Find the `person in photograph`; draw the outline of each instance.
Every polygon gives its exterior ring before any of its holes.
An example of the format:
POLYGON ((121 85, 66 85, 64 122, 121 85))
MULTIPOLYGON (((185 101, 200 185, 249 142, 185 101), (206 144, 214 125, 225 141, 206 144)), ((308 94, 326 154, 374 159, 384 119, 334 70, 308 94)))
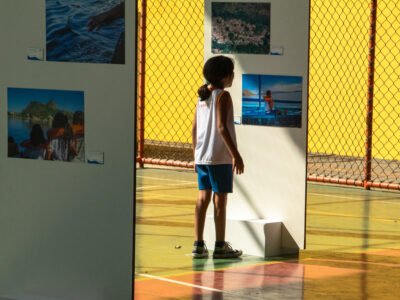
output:
POLYGON ((13 137, 12 136, 8 136, 8 157, 18 157, 20 155, 18 146, 13 137))
POLYGON ((196 170, 198 177, 198 186, 199 192, 195 212, 195 239, 192 258, 208 258, 208 251, 203 236, 206 214, 212 196, 214 205, 214 217, 216 236, 213 258, 239 258, 243 251, 234 249, 225 239, 226 213, 227 197, 228 193, 232 193, 233 185, 233 173, 242 174, 244 170, 244 164, 237 147, 233 116, 233 106, 230 94, 224 89, 232 86, 234 75, 234 64, 230 58, 223 56, 215 56, 206 61, 203 70, 203 74, 208 83, 200 87, 198 91, 199 98, 197 103, 192 132, 192 138, 196 170))
MULTIPOLYGON (((90 17, 87 26, 89 31, 97 30, 115 20, 120 18, 124 18, 125 14, 125 1, 123 1, 117 5, 106 11, 94 16, 90 17)), ((125 64, 125 32, 122 32, 119 38, 115 47, 113 55, 110 63, 117 64, 125 64)))
POLYGON ((270 90, 267 90, 265 96, 264 95, 265 107, 265 112, 268 114, 272 112, 274 108, 274 101, 272 97, 272 94, 270 90))
POLYGON ((38 124, 34 124, 32 127, 30 134, 30 139, 22 142, 21 145, 24 149, 21 156, 24 158, 35 159, 42 160, 46 158, 47 146, 46 140, 41 126, 38 124))
POLYGON ((48 147, 46 157, 47 160, 53 160, 68 161, 70 157, 70 148, 72 136, 72 131, 71 127, 68 122, 68 118, 65 114, 61 112, 57 112, 54 117, 52 123, 52 128, 49 129, 47 133, 48 139, 48 147))
POLYGON ((73 121, 71 126, 72 130, 72 138, 70 148, 70 157, 71 161, 76 162, 84 162, 85 157, 84 136, 84 113, 81 111, 76 111, 73 116, 73 121))

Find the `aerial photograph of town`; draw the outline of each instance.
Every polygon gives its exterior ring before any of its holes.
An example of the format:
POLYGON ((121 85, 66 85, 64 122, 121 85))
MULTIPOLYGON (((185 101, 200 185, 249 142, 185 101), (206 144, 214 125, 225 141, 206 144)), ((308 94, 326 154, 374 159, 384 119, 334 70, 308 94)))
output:
POLYGON ((254 54, 270 54, 270 21, 271 3, 240 3, 214 2, 212 5, 212 53, 231 53, 254 54))

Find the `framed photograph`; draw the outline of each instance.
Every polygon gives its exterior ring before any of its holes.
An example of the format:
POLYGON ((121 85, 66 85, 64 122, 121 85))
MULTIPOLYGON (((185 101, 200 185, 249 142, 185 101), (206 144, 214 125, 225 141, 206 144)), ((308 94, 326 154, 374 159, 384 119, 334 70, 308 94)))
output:
POLYGON ((296 76, 265 75, 243 74, 242 81, 242 124, 284 127, 294 127, 301 128, 302 106, 302 77, 296 76))
POLYGON ((69 0, 46 0, 46 61, 92 63, 121 64, 125 63, 125 0, 87 0, 83 1, 69 0))
POLYGON ((81 91, 72 91, 40 89, 8 88, 8 157, 42 160, 62 161, 71 162, 85 162, 85 135, 84 112, 84 93, 81 91))
POLYGON ((263 54, 270 54, 271 8, 271 3, 251 3, 245 2, 241 3, 235 2, 212 2, 212 53, 263 54))

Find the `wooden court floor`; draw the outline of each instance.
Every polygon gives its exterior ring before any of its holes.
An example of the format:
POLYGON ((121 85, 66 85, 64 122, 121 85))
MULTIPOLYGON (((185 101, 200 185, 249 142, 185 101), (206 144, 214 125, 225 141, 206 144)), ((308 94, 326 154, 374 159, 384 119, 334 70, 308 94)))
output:
MULTIPOLYGON (((332 299, 400 299, 400 192, 368 191, 360 189, 328 185, 308 184, 307 203, 306 250, 300 251, 299 255, 287 257, 262 258, 245 255, 239 260, 215 260, 211 259, 193 260, 190 255, 193 241, 193 223, 194 205, 197 193, 196 177, 194 172, 185 170, 146 168, 137 170, 136 183, 136 206, 135 287, 135 299, 143 300, 154 299, 332 299)), ((241 245, 233 245, 239 249, 241 245)))

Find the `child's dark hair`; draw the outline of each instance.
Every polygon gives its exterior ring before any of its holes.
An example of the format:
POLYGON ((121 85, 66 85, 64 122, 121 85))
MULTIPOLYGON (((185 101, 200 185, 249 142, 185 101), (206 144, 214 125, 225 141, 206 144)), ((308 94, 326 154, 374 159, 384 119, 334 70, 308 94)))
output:
POLYGON ((201 86, 198 90, 198 94, 201 100, 205 100, 209 98, 212 92, 207 88, 210 83, 214 88, 224 88, 222 81, 224 78, 232 74, 233 74, 234 66, 232 59, 225 56, 219 55, 221 56, 216 56, 211 58, 207 60, 203 68, 203 75, 207 82, 207 83, 201 86))
POLYGON ((43 131, 40 125, 38 124, 34 124, 32 127, 30 134, 30 139, 33 146, 37 146, 45 143, 45 140, 43 131))
POLYGON ((68 121, 68 117, 63 113, 61 112, 57 112, 54 116, 52 123, 52 128, 63 128, 67 125, 68 121))
POLYGON ((73 121, 72 123, 76 125, 84 125, 84 113, 81 111, 76 111, 73 116, 73 121))
POLYGON ((67 140, 71 138, 72 134, 72 130, 70 124, 69 126, 68 116, 61 112, 57 112, 54 117, 52 124, 52 128, 63 128, 64 130, 63 139, 65 139, 67 140))

